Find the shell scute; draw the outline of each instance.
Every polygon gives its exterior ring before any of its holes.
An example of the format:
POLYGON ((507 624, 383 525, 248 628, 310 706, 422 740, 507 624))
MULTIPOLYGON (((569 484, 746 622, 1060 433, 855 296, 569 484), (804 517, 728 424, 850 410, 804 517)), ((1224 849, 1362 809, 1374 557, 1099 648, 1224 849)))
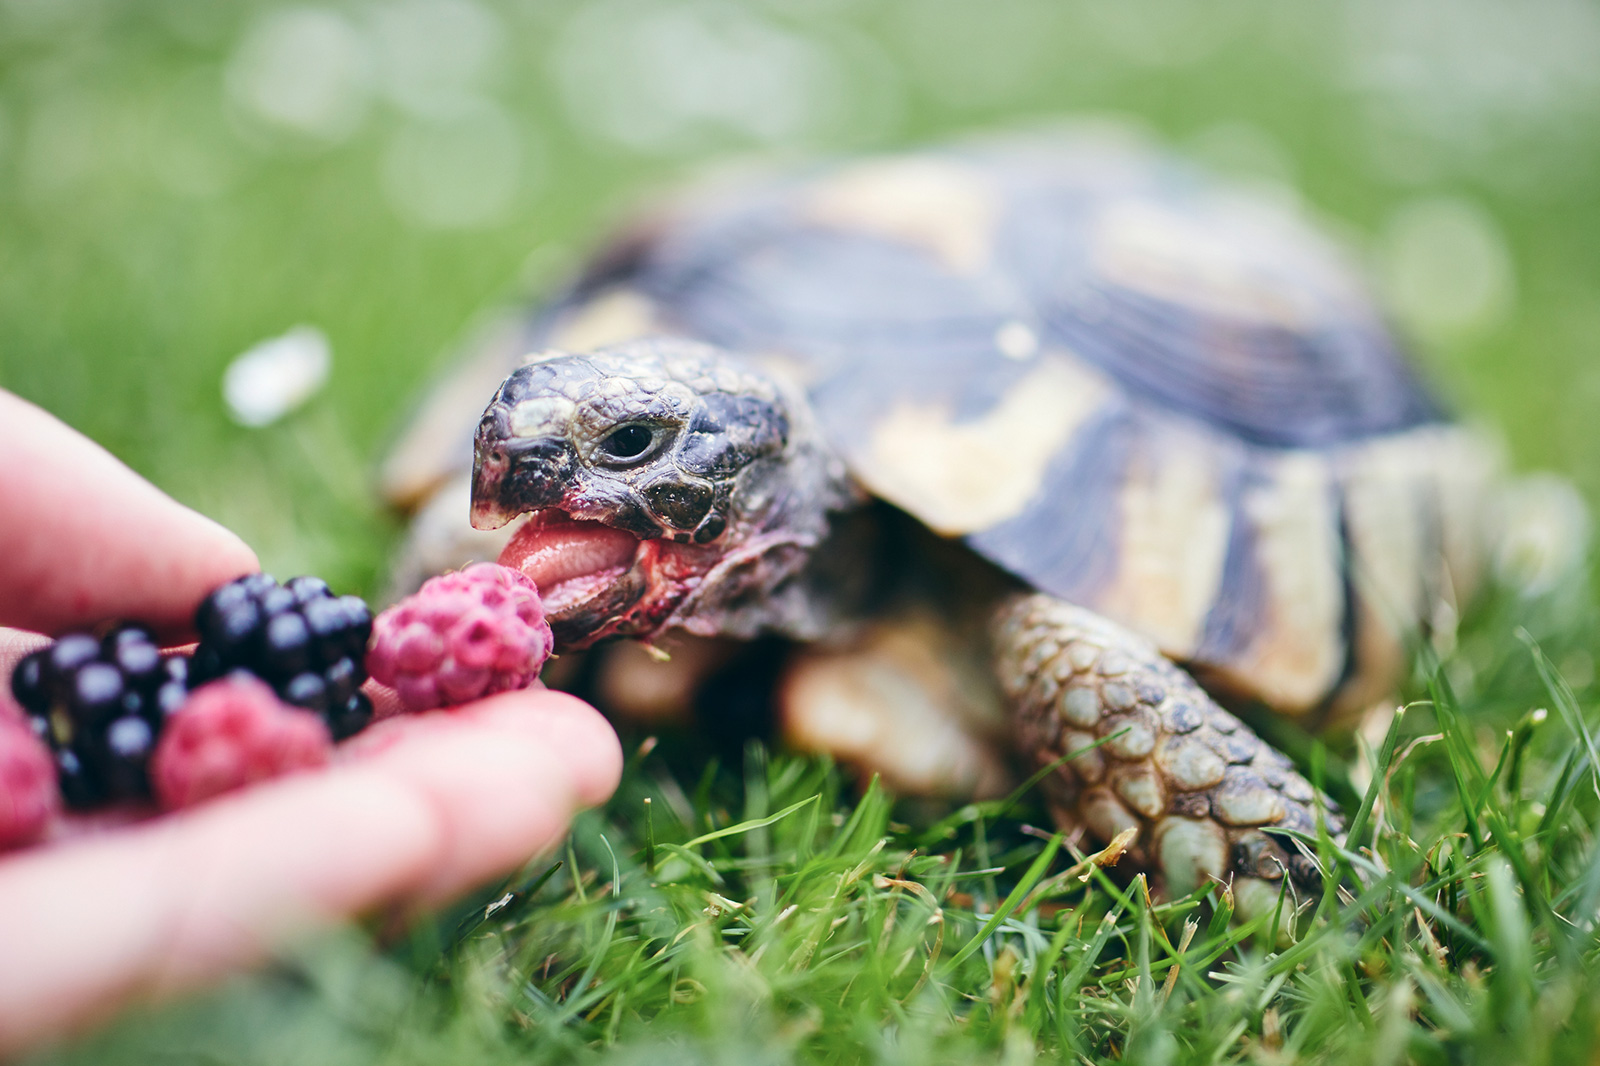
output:
MULTIPOLYGON (((607 344, 650 333, 675 333, 784 366, 810 397, 820 427, 862 485, 1039 589, 1098 611, 1153 638, 1169 656, 1198 664, 1239 692, 1302 713, 1339 687, 1366 692, 1393 675, 1406 624, 1437 587, 1470 588, 1471 573, 1441 575, 1418 560, 1476 558, 1463 525, 1472 486, 1450 480, 1468 448, 1412 370, 1342 252, 1291 209, 1242 195, 1131 139, 1068 131, 1048 138, 1003 139, 812 169, 751 186, 691 195, 628 234, 559 300, 494 343, 503 371, 541 347, 607 344), (1361 568, 1356 552, 1408 587, 1396 591, 1402 626, 1388 625, 1347 579, 1361 568), (1404 505, 1392 537, 1370 518, 1404 505)), ((451 463, 470 466, 470 419, 465 418, 451 463)), ((416 499, 418 480, 393 476, 395 498, 416 499)), ((714 375, 672 384, 702 390, 722 384, 714 375)), ((1068 653, 1075 670, 1092 669, 1090 649, 1068 653)))

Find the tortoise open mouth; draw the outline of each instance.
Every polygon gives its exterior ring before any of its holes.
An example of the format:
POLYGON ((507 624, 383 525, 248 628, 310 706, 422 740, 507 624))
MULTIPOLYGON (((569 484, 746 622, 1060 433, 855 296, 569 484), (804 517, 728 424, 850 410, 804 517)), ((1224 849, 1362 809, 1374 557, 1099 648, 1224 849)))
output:
POLYGON ((533 511, 500 553, 499 562, 522 572, 537 584, 558 649, 584 648, 604 638, 616 636, 647 639, 673 624, 674 613, 723 556, 723 547, 675 543, 665 538, 643 538, 600 521, 576 519, 562 509, 550 508, 533 511))
POLYGON ((634 566, 643 542, 632 534, 597 521, 576 520, 560 509, 545 509, 531 513, 500 554, 499 562, 523 572, 537 585, 546 610, 553 621, 578 611, 613 588, 634 566))

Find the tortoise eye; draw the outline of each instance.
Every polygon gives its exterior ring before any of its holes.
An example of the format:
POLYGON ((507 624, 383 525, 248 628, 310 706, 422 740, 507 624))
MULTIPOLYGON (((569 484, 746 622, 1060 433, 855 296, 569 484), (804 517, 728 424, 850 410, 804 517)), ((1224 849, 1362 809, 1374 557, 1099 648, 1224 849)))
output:
POLYGON ((651 447, 655 439, 655 432, 648 426, 636 424, 621 427, 610 434, 600 442, 600 450, 612 459, 627 460, 637 458, 645 454, 651 447))

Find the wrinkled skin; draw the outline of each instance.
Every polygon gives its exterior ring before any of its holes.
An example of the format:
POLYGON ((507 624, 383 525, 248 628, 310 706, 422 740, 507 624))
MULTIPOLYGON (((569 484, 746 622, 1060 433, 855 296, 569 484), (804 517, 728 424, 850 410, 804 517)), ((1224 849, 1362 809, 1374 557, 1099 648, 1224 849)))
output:
POLYGON ((489 530, 523 519, 500 561, 523 571, 539 585, 559 648, 580 648, 611 635, 650 639, 672 627, 703 635, 752 636, 765 629, 814 636, 818 608, 798 578, 811 552, 827 535, 830 513, 859 501, 840 463, 817 438, 805 401, 730 354, 690 341, 656 338, 585 355, 546 353, 516 371, 502 384, 483 416, 476 439, 472 523, 489 530))

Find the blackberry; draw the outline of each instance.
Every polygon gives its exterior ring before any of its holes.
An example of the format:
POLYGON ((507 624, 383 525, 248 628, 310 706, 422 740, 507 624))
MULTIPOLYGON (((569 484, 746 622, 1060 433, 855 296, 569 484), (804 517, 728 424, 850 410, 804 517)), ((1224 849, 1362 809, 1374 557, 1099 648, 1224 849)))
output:
POLYGON ((334 741, 342 741, 364 730, 372 721, 374 709, 370 699, 365 693, 358 691, 334 710, 326 713, 324 717, 334 741))
POLYGON ((372 615, 366 604, 357 596, 335 596, 324 581, 312 576, 296 577, 283 584, 264 574, 252 574, 219 587, 200 605, 195 620, 201 639, 190 666, 190 688, 236 671, 246 671, 268 684, 281 701, 322 715, 336 741, 361 731, 372 718, 372 703, 359 689, 367 676, 364 664, 367 644, 372 630, 372 615))
POLYGON ((45 651, 37 651, 24 657, 15 668, 12 677, 12 692, 18 704, 31 713, 37 708, 41 709, 48 704, 42 686, 41 665, 45 655, 45 651))
POLYGON ((85 633, 69 634, 23 659, 12 673, 12 693, 28 715, 33 731, 52 748, 61 793, 69 806, 82 809, 114 801, 146 798, 150 793, 147 764, 165 720, 186 698, 187 659, 162 653, 151 631, 133 623, 114 627, 102 640, 85 633))

